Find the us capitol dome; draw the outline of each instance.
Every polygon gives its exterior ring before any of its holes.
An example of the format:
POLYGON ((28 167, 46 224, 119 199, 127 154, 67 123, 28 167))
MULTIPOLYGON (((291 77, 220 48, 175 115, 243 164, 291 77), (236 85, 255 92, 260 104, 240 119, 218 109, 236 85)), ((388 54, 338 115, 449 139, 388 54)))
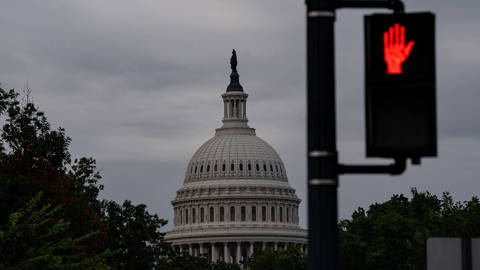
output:
POLYGON ((172 203, 174 212, 174 229, 166 234, 165 239, 177 250, 182 250, 194 255, 206 254, 211 261, 242 262, 257 249, 283 249, 288 244, 294 244, 305 250, 307 242, 307 231, 299 227, 299 217, 298 212, 300 200, 288 182, 285 166, 277 152, 267 142, 256 136, 255 129, 249 127, 246 111, 247 94, 243 91, 236 68, 237 64, 235 49, 230 62, 232 70, 230 83, 222 96, 224 105, 223 125, 215 130, 215 136, 204 143, 194 154, 187 167, 183 186, 178 190, 172 203))

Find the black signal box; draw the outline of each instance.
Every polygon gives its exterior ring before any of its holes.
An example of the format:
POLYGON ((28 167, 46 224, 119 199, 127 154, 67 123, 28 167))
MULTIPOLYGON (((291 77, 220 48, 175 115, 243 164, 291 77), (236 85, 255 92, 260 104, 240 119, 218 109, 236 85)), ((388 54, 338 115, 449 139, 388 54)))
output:
POLYGON ((377 14, 365 16, 366 88, 365 98, 366 106, 366 151, 367 157, 408 158, 432 157, 437 155, 436 107, 434 17, 433 13, 407 13, 403 14, 377 14))

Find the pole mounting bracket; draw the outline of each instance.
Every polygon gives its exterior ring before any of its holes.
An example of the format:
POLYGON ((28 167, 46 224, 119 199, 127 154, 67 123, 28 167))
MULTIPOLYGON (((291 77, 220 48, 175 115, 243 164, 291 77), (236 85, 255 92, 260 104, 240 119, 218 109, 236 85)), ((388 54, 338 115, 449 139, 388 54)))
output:
POLYGON ((406 158, 395 158, 394 163, 387 165, 351 165, 337 164, 337 170, 338 174, 381 174, 400 175, 405 171, 406 167, 406 158))
POLYGON ((400 14, 405 12, 405 8, 403 2, 400 0, 338 0, 337 3, 337 7, 335 8, 386 8, 390 9, 394 11, 394 13, 400 13, 400 14))

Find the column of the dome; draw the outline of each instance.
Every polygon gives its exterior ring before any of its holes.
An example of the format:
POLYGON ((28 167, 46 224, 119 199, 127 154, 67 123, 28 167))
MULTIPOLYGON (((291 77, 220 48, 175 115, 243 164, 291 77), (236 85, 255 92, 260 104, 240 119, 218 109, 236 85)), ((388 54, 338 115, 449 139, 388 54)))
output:
POLYGON ((240 118, 238 116, 238 100, 236 97, 234 100, 234 118, 236 119, 240 118))
POLYGON ((213 243, 210 243, 211 247, 211 258, 212 262, 216 262, 217 260, 215 249, 215 243, 211 242, 213 243))
POLYGON ((188 244, 188 251, 189 255, 193 256, 191 255, 193 255, 192 250, 192 244, 188 244))
POLYGON ((254 242, 250 242, 249 245, 250 243, 249 250, 250 251, 248 256, 252 256, 254 252, 254 242))
POLYGON ((295 224, 298 224, 299 223, 298 216, 298 208, 297 206, 293 206, 295 207, 293 208, 295 213, 294 220, 295 218, 295 224))
POLYGON ((199 243, 199 255, 202 255, 204 253, 203 250, 203 243, 199 243))
POLYGON ((224 99, 224 119, 228 118, 227 117, 227 103, 224 99))
POLYGON ((242 99, 239 99, 238 102, 238 118, 243 118, 243 110, 242 99))
POLYGON ((236 256, 236 263, 240 263, 241 251, 241 242, 237 242, 236 245, 237 243, 236 256))
POLYGON ((238 99, 233 99, 233 108, 234 106, 233 113, 233 118, 238 118, 238 99))
POLYGON ((246 118, 246 99, 242 102, 243 106, 243 118, 246 118))
POLYGON ((228 262, 228 242, 224 242, 223 245, 224 245, 223 249, 224 247, 224 262, 228 262))
POLYGON ((231 260, 231 256, 232 256, 230 247, 227 241, 226 243, 226 251, 227 251, 226 255, 227 261, 225 261, 229 263, 233 262, 231 260))

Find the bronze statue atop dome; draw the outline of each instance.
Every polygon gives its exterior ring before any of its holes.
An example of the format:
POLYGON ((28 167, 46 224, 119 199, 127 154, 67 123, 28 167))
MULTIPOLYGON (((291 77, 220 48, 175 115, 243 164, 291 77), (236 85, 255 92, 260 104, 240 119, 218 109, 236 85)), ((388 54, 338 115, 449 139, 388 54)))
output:
POLYGON ((237 71, 236 66, 237 68, 237 57, 235 49, 232 50, 232 55, 230 61, 231 68, 233 72, 236 72, 237 71))
POLYGON ((239 75, 237 71, 237 57, 235 49, 232 50, 232 55, 230 61, 232 72, 230 76, 230 83, 228 86, 226 91, 228 92, 233 91, 243 91, 243 87, 240 84, 239 79, 239 75))

